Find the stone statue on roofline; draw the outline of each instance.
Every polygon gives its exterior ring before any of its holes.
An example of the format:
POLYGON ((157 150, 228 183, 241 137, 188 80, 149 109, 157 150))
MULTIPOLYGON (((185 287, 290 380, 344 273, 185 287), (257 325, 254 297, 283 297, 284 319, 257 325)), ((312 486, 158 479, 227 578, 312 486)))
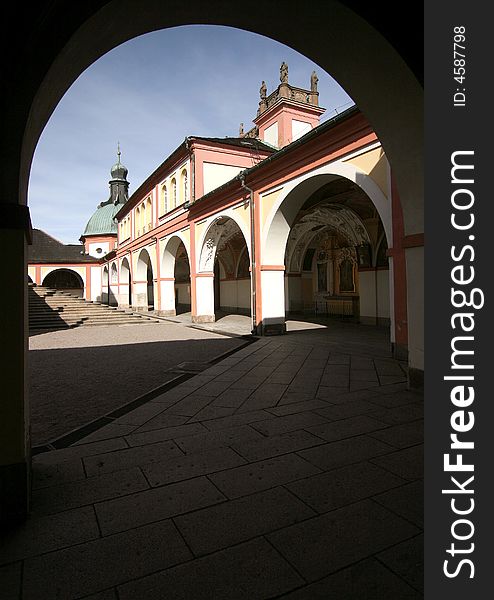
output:
POLYGON ((239 132, 239 137, 245 136, 244 135, 244 123, 240 123, 239 132))
POLYGON ((283 61, 280 67, 280 79, 281 83, 288 83, 288 65, 283 61))
POLYGON ((266 100, 267 92, 267 87, 264 80, 262 83, 260 89, 260 97, 261 101, 266 100))
POLYGON ((317 92, 318 77, 315 71, 313 71, 311 75, 311 92, 317 92))

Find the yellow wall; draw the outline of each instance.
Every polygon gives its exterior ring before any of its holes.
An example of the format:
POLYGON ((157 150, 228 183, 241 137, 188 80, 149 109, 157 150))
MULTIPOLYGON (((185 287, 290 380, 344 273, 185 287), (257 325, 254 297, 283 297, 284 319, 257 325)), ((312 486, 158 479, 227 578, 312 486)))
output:
POLYGON ((283 188, 277 189, 279 190, 262 195, 261 200, 261 226, 263 227, 270 212, 283 190, 283 188))
POLYGON ((379 147, 345 161, 352 164, 372 177, 383 193, 387 198, 388 194, 388 163, 383 150, 379 147))

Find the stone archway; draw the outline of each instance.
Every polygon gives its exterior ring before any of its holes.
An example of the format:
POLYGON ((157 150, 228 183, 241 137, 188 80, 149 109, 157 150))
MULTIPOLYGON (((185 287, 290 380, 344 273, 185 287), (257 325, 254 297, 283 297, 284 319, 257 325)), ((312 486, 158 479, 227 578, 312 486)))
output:
MULTIPOLYGON (((5 468, 2 477, 3 488, 16 500, 0 496, 1 512, 8 521, 24 516, 28 509, 29 488, 28 407, 25 385, 25 360, 27 329, 25 321, 26 297, 24 280, 26 241, 29 236, 29 212, 25 209, 30 166, 36 145, 51 113, 71 84, 91 63, 116 46, 138 35, 161 28, 197 23, 218 24, 241 28, 269 36, 298 50, 332 74, 352 97, 367 117, 383 144, 395 176, 404 210, 404 230, 406 235, 423 233, 423 91, 407 62, 420 64, 421 44, 416 42, 416 34, 421 28, 409 28, 410 36, 394 27, 386 31, 387 39, 375 28, 389 16, 389 8, 374 5, 368 10, 373 27, 343 2, 329 1, 321 4, 317 11, 300 11, 299 2, 285 2, 281 12, 277 3, 267 3, 263 8, 263 20, 250 6, 233 3, 205 3, 195 0, 176 5, 171 13, 161 0, 147 0, 142 3, 100 0, 87 5, 58 5, 48 12, 43 5, 33 8, 30 19, 24 19, 22 6, 14 7, 15 39, 9 62, 10 97, 3 107, 5 130, 0 143, 0 152, 3 168, 0 174, 4 201, 2 212, 2 249, 13 258, 6 279, 12 299, 0 322, 5 346, 13 349, 3 367, 13 375, 5 383, 4 396, 9 399, 4 409, 4 428, 10 433, 0 441, 0 457, 5 468), (401 56, 393 47, 404 49, 401 56), (27 46, 23 43, 27 38, 33 42, 27 46)), ((407 272, 414 282, 414 299, 421 300, 423 286, 423 252, 421 248, 407 248, 407 272)), ((422 331, 423 319, 419 310, 408 319, 413 330, 422 331)), ((423 361, 420 339, 414 354, 413 367, 421 370, 423 361)))
POLYGON ((132 305, 132 288, 131 273, 129 261, 127 257, 123 257, 120 267, 120 275, 119 298, 119 305, 127 308, 132 305))
POLYGON ((187 249, 187 240, 181 235, 172 235, 171 237, 163 241, 164 246, 161 260, 160 273, 160 314, 172 316, 181 313, 190 312, 191 298, 190 266, 189 253, 187 249))
POLYGON ((395 328, 391 318, 394 295, 392 269, 388 269, 387 256, 383 265, 376 264, 378 248, 384 238, 386 247, 391 246, 393 237, 391 203, 371 177, 352 165, 337 162, 317 169, 290 182, 277 199, 268 216, 262 236, 263 264, 273 265, 261 273, 262 289, 269 289, 267 297, 263 295, 262 312, 264 329, 281 332, 285 330, 284 314, 292 312, 320 315, 338 315, 355 318, 358 322, 391 326, 390 341, 395 344, 395 328))
POLYGON ((82 277, 76 271, 66 268, 61 268, 50 271, 44 278, 42 284, 43 286, 67 292, 80 297, 83 297, 84 293, 84 283, 82 277))
POLYGON ((139 254, 136 264, 136 271, 133 283, 133 307, 137 310, 141 311, 154 310, 155 306, 154 279, 154 272, 151 257, 147 249, 142 249, 139 254))
POLYGON ((198 257, 198 272, 196 276, 196 314, 192 318, 198 322, 214 322, 217 312, 223 316, 227 314, 238 314, 251 315, 252 309, 250 266, 250 254, 244 227, 231 216, 223 214, 217 216, 209 225, 200 243, 198 257), (239 277, 239 271, 238 267, 241 260, 243 267, 239 277), (249 264, 245 269, 245 260, 249 264))

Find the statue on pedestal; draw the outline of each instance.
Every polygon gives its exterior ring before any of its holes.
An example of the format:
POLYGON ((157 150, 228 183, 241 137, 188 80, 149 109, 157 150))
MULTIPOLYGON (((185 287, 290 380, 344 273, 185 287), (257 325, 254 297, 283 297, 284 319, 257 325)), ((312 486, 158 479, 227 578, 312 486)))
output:
POLYGON ((288 65, 283 61, 280 67, 280 79, 281 83, 288 83, 288 65))
POLYGON ((315 71, 313 71, 311 77, 311 92, 317 92, 318 77, 315 71))
POLYGON ((267 90, 267 88, 264 80, 262 82, 260 90, 260 97, 261 101, 262 101, 266 100, 267 90))

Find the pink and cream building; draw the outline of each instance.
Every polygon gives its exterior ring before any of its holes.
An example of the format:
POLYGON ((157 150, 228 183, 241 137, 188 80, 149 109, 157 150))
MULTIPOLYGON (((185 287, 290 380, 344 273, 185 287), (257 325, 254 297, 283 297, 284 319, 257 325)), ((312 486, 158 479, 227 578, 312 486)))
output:
POLYGON ((365 324, 389 326, 390 340, 397 356, 410 358, 418 367, 423 359, 408 348, 408 300, 411 288, 406 276, 405 249, 423 245, 423 236, 404 236, 402 209, 390 166, 375 132, 356 106, 320 124, 324 109, 319 106, 316 74, 312 74, 309 90, 289 85, 286 65, 281 67, 279 86, 268 95, 264 81, 253 128, 232 138, 187 137, 165 161, 128 197, 127 171, 119 161, 112 170, 110 199, 96 210, 82 237, 86 255, 93 258, 84 292, 85 297, 142 311, 153 310, 168 316, 184 311, 194 323, 213 322, 218 314, 232 312, 251 315, 253 331, 259 334, 283 334, 287 315, 345 315, 365 324), (108 218, 115 226, 108 232, 108 218), (107 223, 98 229, 99 218, 107 223))

